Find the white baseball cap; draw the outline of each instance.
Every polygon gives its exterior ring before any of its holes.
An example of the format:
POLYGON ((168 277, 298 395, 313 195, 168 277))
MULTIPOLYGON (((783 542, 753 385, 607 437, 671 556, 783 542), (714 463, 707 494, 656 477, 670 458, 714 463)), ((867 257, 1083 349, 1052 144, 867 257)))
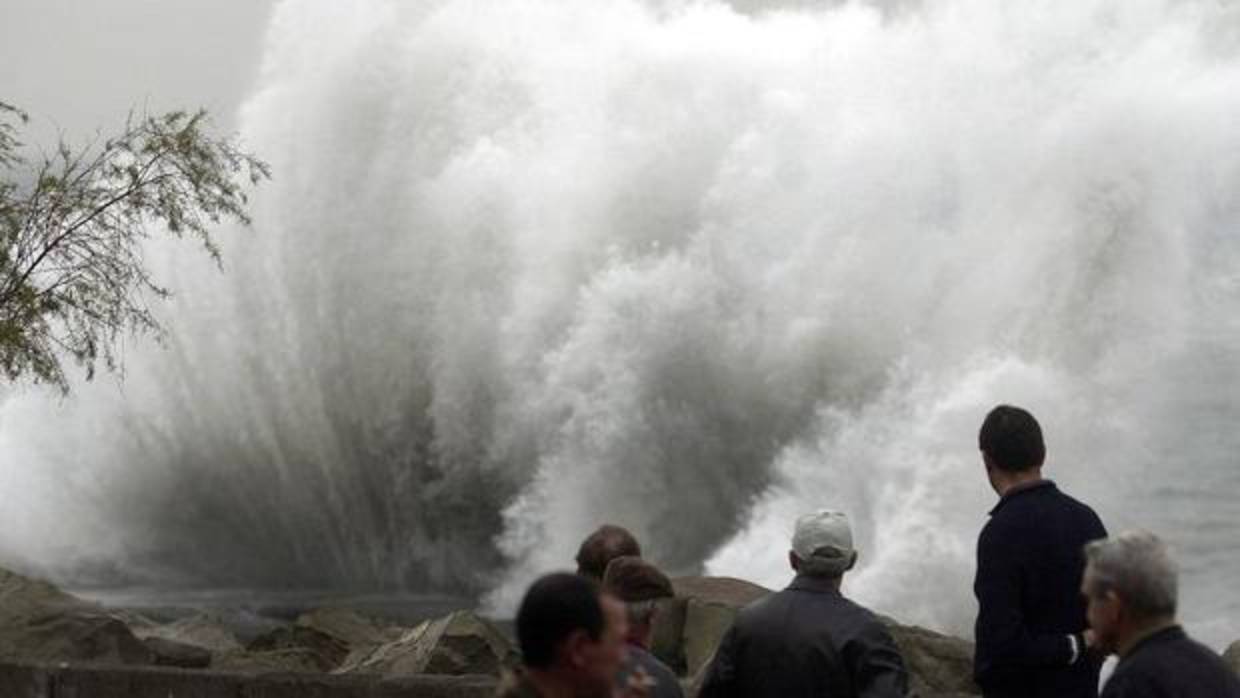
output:
POLYGON ((851 567, 856 556, 851 529, 847 516, 841 512, 829 510, 821 510, 804 516, 797 520, 792 541, 792 550, 798 559, 823 573, 842 573, 851 567))

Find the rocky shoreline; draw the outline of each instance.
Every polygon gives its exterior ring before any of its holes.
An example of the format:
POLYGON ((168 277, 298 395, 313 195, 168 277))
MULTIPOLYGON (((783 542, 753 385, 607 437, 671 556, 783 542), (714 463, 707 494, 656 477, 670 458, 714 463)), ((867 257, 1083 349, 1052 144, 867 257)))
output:
MULTIPOLYGON (((420 677, 429 679, 410 695, 439 695, 456 681, 459 695, 484 695, 519 658, 505 627, 465 610, 408 627, 341 608, 316 608, 243 644, 221 619, 205 613, 164 624, 80 599, 45 582, 0 570, 0 662, 42 676, 45 684, 73 666, 127 670, 161 685, 171 679, 158 672, 171 669, 182 682, 198 675, 218 678, 205 684, 222 686, 249 682, 297 686, 314 676, 326 696, 378 695, 382 686, 420 677)), ((738 609, 771 591, 739 579, 695 577, 675 580, 677 597, 664 605, 656 632, 654 652, 681 674, 691 689, 738 609)), ((886 620, 910 667, 917 696, 940 698, 980 695, 971 679, 972 645, 968 641, 886 620)), ((1240 641, 1225 656, 1240 671, 1240 641)), ((34 689, 13 696, 51 695, 34 689)), ((192 695, 236 695, 205 690, 192 695)))

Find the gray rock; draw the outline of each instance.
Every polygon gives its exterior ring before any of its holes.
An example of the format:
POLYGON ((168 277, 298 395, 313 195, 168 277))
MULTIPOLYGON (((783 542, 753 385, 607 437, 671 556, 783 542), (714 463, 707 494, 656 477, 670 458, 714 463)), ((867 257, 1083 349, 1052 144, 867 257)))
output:
POLYGON ((662 599, 657 605, 651 645, 651 652, 674 671, 682 676, 688 675, 685 655, 684 629, 688 607, 688 598, 662 599))
POLYGON ((1228 647, 1223 654, 1224 661, 1236 672, 1240 674, 1240 640, 1237 640, 1228 647))
POLYGON ((193 669, 200 669, 210 666, 212 659, 212 654, 209 650, 196 646, 173 641, 157 637, 151 637, 144 640, 144 644, 153 656, 153 663, 159 666, 166 666, 193 669))
POLYGON ((682 676, 694 676, 713 653, 721 634, 717 626, 722 623, 724 632, 728 627, 736 610, 770 593, 768 589, 744 580, 721 577, 685 577, 672 580, 677 597, 660 602, 657 612, 651 650, 662 661, 682 676))
POLYGON ((288 673, 322 673, 321 657, 311 649, 303 648, 287 648, 264 651, 256 651, 238 650, 214 657, 210 667, 214 670, 253 674, 288 673))
POLYGON ((697 676, 712 658, 723 637, 731 626, 739 609, 722 603, 691 598, 687 603, 687 607, 683 643, 686 662, 687 675, 697 676))
POLYGON ((982 694, 972 679, 973 644, 962 639, 937 633, 920 627, 902 625, 888 618, 883 618, 901 651, 911 676, 912 689, 923 698, 982 694))
POLYGON ((155 638, 202 648, 215 655, 220 655, 241 650, 242 646, 236 637, 217 616, 209 614, 201 614, 181 619, 169 624, 157 625, 131 626, 138 637, 144 640, 155 638))
POLYGON ((277 629, 260 636, 251 642, 246 648, 248 654, 259 654, 277 652, 296 651, 299 665, 304 658, 304 654, 308 653, 316 670, 323 672, 331 671, 341 664, 349 654, 349 648, 345 643, 330 635, 314 628, 303 626, 290 626, 277 629))
POLYGON ((0 568, 0 657, 39 661, 93 661, 120 664, 146 664, 154 660, 151 652, 133 634, 123 621, 96 605, 74 597, 43 581, 31 579, 0 568))
POLYGON ((0 568, 0 615, 7 617, 17 617, 41 614, 58 609, 65 610, 93 606, 86 602, 62 591, 46 581, 32 579, 0 568))
POLYGON ((770 589, 748 581, 729 577, 682 577, 672 581, 677 597, 698 599, 703 602, 727 606, 738 609, 748 605, 772 593, 770 589))
POLYGON ((407 629, 388 625, 348 609, 336 608, 314 609, 297 617, 296 625, 316 630, 332 637, 343 643, 352 651, 361 648, 372 648, 399 639, 407 629))
POLYGON ((373 674, 395 676, 420 674, 501 676, 505 670, 516 664, 517 654, 510 641, 495 625, 471 612, 461 611, 436 620, 425 622, 401 635, 397 640, 383 644, 371 650, 352 654, 336 673, 373 674))

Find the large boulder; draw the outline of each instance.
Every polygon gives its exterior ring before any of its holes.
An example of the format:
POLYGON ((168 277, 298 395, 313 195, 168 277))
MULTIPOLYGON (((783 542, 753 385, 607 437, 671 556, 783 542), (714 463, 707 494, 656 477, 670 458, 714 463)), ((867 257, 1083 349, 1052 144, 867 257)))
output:
POLYGON ((348 609, 336 608, 323 608, 313 610, 303 614, 296 619, 296 626, 310 628, 328 635, 345 644, 351 652, 363 648, 371 648, 397 640, 402 636, 406 629, 388 625, 348 609))
MULTIPOLYGON (((694 577, 673 580, 677 598, 664 606, 656 623, 654 653, 684 676, 692 677, 690 695, 695 695, 703 673, 719 644, 741 608, 771 593, 768 589, 745 581, 726 578, 694 577)), ((981 694, 972 682, 972 644, 963 640, 884 619, 903 655, 910 674, 912 687, 921 698, 951 698, 981 694)))
POLYGON ((219 617, 211 614, 201 614, 184 618, 171 623, 160 625, 143 624, 135 627, 131 622, 135 635, 146 641, 157 639, 202 648, 214 655, 223 655, 241 650, 242 646, 238 639, 219 617))
POLYGON ((1240 639, 1230 645, 1223 654, 1223 658, 1232 669, 1240 674, 1240 639))
POLYGON ((748 605, 772 593, 772 590, 749 581, 727 577, 702 577, 684 577, 673 580, 673 586, 677 597, 697 600, 701 602, 726 606, 738 609, 748 605))
POLYGON ((322 672, 331 671, 340 665, 349 654, 349 648, 344 642, 322 631, 306 626, 295 625, 276 629, 254 639, 246 648, 247 654, 258 655, 277 653, 271 656, 286 657, 288 652, 293 652, 299 666, 304 659, 309 657, 314 670, 322 672))
POLYGON ((287 648, 262 651, 237 650, 213 657, 211 670, 228 671, 251 674, 288 673, 322 673, 322 657, 312 650, 305 648, 287 648))
POLYGON ((153 663, 158 666, 164 666, 193 669, 207 668, 212 662, 212 654, 209 650, 196 646, 156 637, 144 639, 143 643, 151 653, 153 663))
POLYGON ((153 660, 153 654, 130 630, 123 621, 96 605, 77 598, 58 589, 54 585, 0 569, 0 657, 39 661, 94 661, 118 664, 150 664, 153 660))
POLYGON ((770 593, 770 590, 747 581, 724 577, 685 577, 672 580, 676 598, 662 601, 658 606, 652 643, 652 652, 681 676, 694 676, 709 659, 722 636, 730 625, 737 610, 770 593))
POLYGON ((962 639, 938 633, 915 626, 904 626, 889 618, 883 619, 900 649, 911 676, 912 689, 923 698, 943 698, 982 694, 973 681, 973 644, 962 639))
POLYGON ((656 618, 651 651, 681 676, 695 676, 708 661, 739 609, 769 594, 770 590, 747 581, 724 577, 685 577, 672 580, 676 598, 660 602, 656 618))
POLYGON ((373 674, 391 676, 420 674, 500 676, 517 663, 517 654, 511 642, 495 625, 471 612, 459 611, 439 619, 425 622, 405 632, 397 639, 369 650, 352 654, 337 673, 373 674))

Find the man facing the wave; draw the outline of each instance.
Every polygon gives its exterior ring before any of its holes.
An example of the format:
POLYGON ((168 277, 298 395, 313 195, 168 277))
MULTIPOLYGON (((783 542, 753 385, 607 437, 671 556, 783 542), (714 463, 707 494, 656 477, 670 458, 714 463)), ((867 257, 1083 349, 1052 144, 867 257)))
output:
POLYGON ((908 676, 901 653, 879 617, 842 596, 840 588, 843 575, 854 567, 857 557, 848 520, 841 512, 821 511, 798 519, 788 559, 797 576, 786 589, 761 599, 740 611, 721 643, 703 681, 698 698, 903 698, 908 693, 908 676))
POLYGON ((986 698, 1097 698, 1101 661, 1085 647, 1086 605, 1079 591, 1085 565, 1084 548, 1088 542, 1107 537, 1105 528, 1093 509, 1061 492, 1054 483, 1042 477, 1045 447, 1040 427, 1029 411, 1001 404, 987 415, 979 433, 979 446, 990 484, 1000 497, 978 539, 975 590, 979 606, 976 624, 975 677, 986 698))

